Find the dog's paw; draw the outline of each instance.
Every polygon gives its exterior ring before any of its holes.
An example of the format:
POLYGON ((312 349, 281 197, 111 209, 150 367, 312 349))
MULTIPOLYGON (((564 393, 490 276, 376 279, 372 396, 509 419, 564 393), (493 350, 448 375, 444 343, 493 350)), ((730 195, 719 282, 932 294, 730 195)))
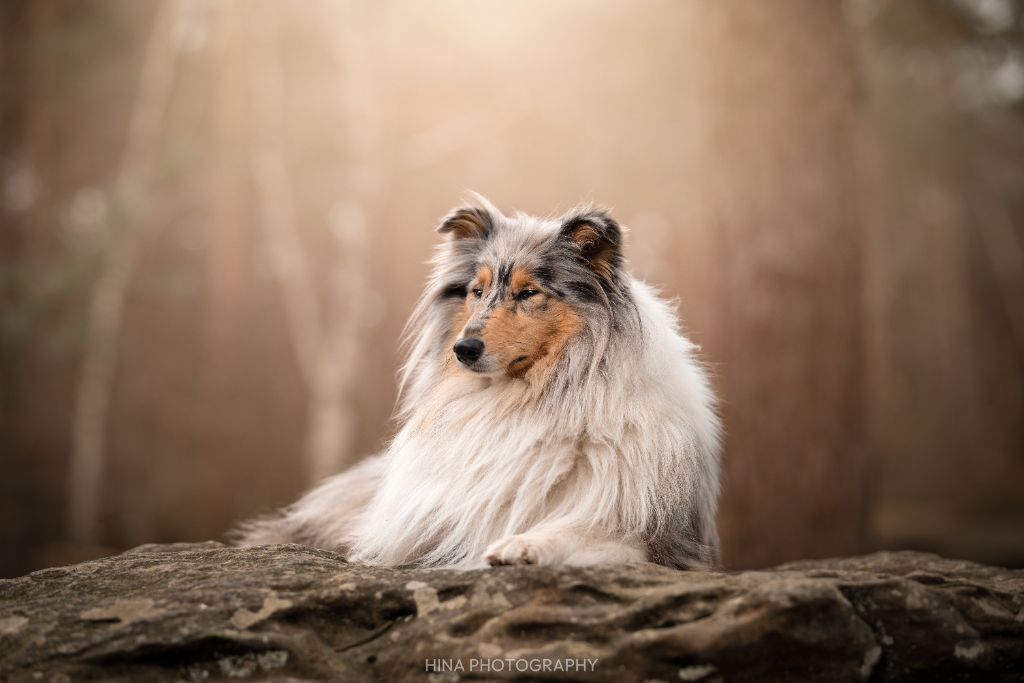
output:
POLYGON ((492 544, 484 553, 484 559, 489 566, 509 565, 526 565, 551 564, 551 553, 546 551, 544 547, 528 537, 520 535, 507 537, 492 544))

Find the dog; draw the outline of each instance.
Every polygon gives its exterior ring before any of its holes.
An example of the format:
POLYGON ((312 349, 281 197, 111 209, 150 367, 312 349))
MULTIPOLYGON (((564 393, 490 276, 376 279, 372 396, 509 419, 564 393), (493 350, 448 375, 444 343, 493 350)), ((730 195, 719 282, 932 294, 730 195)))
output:
POLYGON ((682 335, 673 309, 647 285, 628 274, 623 257, 623 228, 606 210, 583 206, 556 218, 538 218, 519 213, 507 217, 481 196, 454 210, 436 228, 444 236, 432 261, 432 274, 406 328, 407 359, 401 370, 397 434, 383 452, 326 481, 274 516, 256 519, 241 526, 234 539, 240 545, 300 543, 343 553, 350 561, 374 565, 471 568, 499 565, 587 565, 646 561, 683 569, 711 569, 719 564, 719 541, 715 522, 720 474, 720 425, 707 373, 696 357, 697 348, 682 335))

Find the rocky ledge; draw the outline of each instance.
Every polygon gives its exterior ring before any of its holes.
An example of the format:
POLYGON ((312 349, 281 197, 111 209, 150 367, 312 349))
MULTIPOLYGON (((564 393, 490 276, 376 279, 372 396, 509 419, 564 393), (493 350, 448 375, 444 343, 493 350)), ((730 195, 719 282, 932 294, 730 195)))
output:
POLYGON ((908 552, 790 564, 767 570, 736 573, 686 573, 649 565, 580 568, 506 567, 475 571, 391 570, 352 565, 332 553, 292 545, 239 549, 209 544, 144 546, 120 555, 68 567, 48 569, 0 583, 0 681, 37 681, 396 680, 770 681, 775 680, 1020 680, 1024 672, 1024 573, 908 552))

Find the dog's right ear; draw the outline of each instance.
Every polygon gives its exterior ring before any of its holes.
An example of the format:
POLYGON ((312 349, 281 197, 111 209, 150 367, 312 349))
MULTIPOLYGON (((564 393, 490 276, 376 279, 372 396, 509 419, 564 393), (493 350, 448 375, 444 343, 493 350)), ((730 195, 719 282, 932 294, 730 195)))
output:
POLYGON ((486 239, 494 229, 494 218, 489 211, 483 208, 464 206, 455 209, 446 216, 437 228, 437 232, 451 235, 452 239, 457 240, 469 238, 486 239))

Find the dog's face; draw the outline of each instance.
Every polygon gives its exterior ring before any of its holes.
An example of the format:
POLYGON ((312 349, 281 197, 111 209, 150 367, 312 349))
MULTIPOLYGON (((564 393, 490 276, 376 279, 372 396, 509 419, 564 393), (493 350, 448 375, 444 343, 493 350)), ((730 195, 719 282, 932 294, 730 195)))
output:
POLYGON ((451 213, 438 230, 450 236, 447 266, 461 275, 456 282, 447 283, 444 290, 452 305, 450 311, 450 351, 460 371, 507 376, 516 380, 551 367, 565 352, 571 340, 584 330, 589 316, 599 315, 611 305, 609 297, 619 285, 621 231, 617 223, 602 211, 580 210, 554 221, 521 216, 509 219, 491 209, 463 208, 451 213))
POLYGON ((463 316, 465 320, 453 349, 457 361, 468 370, 483 373, 503 373, 512 378, 522 377, 538 363, 549 364, 565 346, 567 341, 582 330, 583 324, 580 314, 546 287, 527 265, 496 271, 492 265, 481 264, 468 289, 463 316))

